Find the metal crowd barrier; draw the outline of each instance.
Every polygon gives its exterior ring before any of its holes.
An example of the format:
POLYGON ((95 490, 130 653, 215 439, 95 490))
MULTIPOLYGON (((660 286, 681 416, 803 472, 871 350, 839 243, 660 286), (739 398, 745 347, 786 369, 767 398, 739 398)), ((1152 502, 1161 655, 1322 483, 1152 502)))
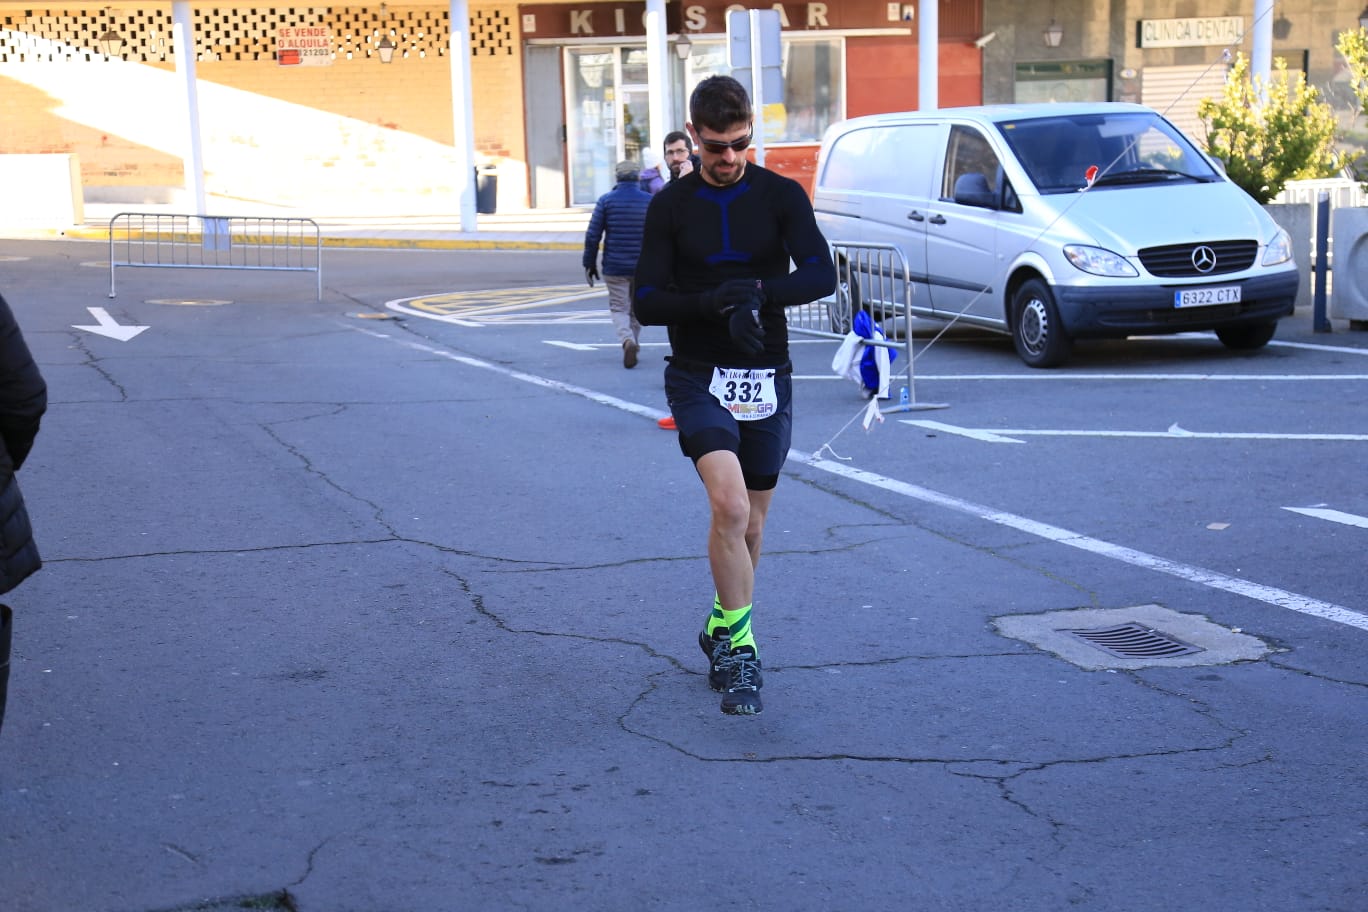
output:
POLYGON ((841 340, 851 331, 855 312, 863 308, 880 327, 886 338, 871 343, 898 352, 890 379, 890 389, 899 397, 898 404, 882 411, 891 412, 947 407, 938 403, 918 403, 915 392, 911 305, 913 290, 908 261, 895 245, 829 241, 837 271, 837 287, 833 297, 785 309, 790 332, 841 340), (907 391, 906 399, 899 396, 902 389, 907 391))
POLYGON ((115 267, 139 267, 300 271, 316 273, 316 297, 321 302, 321 237, 318 224, 308 218, 218 216, 162 213, 121 212, 111 219, 108 232, 110 279, 109 298, 116 297, 115 267))

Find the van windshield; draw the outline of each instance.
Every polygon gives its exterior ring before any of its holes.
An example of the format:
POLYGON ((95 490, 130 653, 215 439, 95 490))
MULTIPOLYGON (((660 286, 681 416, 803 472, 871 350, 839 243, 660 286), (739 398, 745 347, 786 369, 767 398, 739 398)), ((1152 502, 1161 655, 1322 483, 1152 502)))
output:
POLYGON ((1040 194, 1072 193, 1088 188, 1124 187, 1155 183, 1219 181, 1220 176, 1182 133, 1153 111, 1045 117, 1001 122, 997 126, 1040 194))

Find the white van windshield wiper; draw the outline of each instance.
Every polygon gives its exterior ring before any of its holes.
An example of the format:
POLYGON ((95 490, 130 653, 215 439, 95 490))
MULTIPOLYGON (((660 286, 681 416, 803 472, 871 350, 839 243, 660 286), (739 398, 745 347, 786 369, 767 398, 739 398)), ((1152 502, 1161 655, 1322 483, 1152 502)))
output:
POLYGON ((1158 168, 1139 168, 1107 173, 1100 176, 1094 181, 1094 186, 1103 184, 1142 183, 1168 181, 1179 179, 1185 179, 1200 182, 1210 182, 1214 178, 1195 175, 1175 170, 1158 168))

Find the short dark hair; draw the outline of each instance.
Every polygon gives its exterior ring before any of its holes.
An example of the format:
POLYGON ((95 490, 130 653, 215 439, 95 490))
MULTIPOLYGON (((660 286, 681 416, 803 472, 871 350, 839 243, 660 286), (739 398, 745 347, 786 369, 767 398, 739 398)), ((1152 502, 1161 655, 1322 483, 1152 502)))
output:
POLYGON ((662 149, 678 141, 682 140, 685 144, 687 150, 692 153, 692 144, 691 139, 686 131, 670 131, 665 137, 663 142, 662 149))
POLYGON ((753 109, 749 98, 743 86, 733 77, 722 75, 714 75, 703 80, 692 91, 689 102, 690 118, 696 129, 701 126, 719 132, 727 131, 739 123, 750 123, 753 119, 753 109))

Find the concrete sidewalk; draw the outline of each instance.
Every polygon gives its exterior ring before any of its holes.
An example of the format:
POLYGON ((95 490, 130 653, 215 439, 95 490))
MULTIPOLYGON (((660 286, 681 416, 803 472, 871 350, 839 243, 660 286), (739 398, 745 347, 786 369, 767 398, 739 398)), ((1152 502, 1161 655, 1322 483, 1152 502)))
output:
MULTIPOLYGON (((266 206, 222 198, 210 198, 206 207, 208 216, 263 218, 308 218, 318 224, 323 246, 333 248, 561 250, 581 250, 591 210, 584 209, 530 210, 478 215, 476 231, 461 231, 459 213, 404 216, 378 215, 319 215, 300 210, 266 206)), ((193 214, 192 209, 179 204, 116 203, 86 203, 83 223, 66 228, 9 227, 0 222, 0 239, 46 239, 107 240, 110 221, 121 213, 193 214)))

